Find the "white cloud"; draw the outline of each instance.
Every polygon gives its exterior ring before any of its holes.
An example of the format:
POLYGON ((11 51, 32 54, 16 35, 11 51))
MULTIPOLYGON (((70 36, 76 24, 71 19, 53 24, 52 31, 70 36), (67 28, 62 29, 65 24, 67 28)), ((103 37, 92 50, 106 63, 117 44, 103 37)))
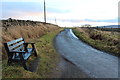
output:
POLYGON ((73 23, 69 22, 63 22, 59 21, 56 23, 62 27, 72 27, 79 26, 87 24, 89 24, 93 26, 97 26, 110 25, 118 25, 118 23, 114 23, 104 22, 92 22, 88 21, 76 22, 71 22, 73 23))
MULTIPOLYGON (((87 19, 97 20, 101 20, 116 19, 118 16, 118 1, 120 0, 46 0, 47 9, 52 8, 54 8, 58 10, 63 10, 63 14, 61 11, 61 13, 55 12, 57 11, 51 12, 47 12, 47 18, 52 18, 56 17, 58 22, 58 24, 62 25, 63 26, 71 26, 69 25, 73 26, 85 24, 100 25, 106 25, 113 24, 117 24, 117 21, 116 23, 104 22, 89 22, 85 21, 81 22, 77 23, 79 22, 71 22, 67 21, 63 22, 59 20, 79 20, 81 21, 87 19)), ((29 13, 27 13, 21 15, 23 16, 19 15, 15 16, 14 17, 22 19, 22 18, 27 19, 39 20, 43 21, 43 14, 42 12, 40 13, 35 13, 33 14, 35 16, 32 16, 32 14, 29 13), (27 14, 27 16, 25 15, 27 14), (40 17, 42 18, 39 18, 40 17)), ((2 0, 5 2, 12 2, 10 1, 15 2, 37 2, 42 4, 44 0, 2 0)), ((54 21, 50 21, 49 19, 49 22, 53 22, 54 24, 54 21)))
POLYGON ((40 0, 0 0, 3 2, 40 2, 40 0))

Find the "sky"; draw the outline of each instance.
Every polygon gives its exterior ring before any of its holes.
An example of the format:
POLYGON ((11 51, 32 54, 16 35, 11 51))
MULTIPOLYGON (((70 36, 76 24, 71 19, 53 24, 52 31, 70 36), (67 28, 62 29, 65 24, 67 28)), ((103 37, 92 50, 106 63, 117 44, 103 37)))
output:
MULTIPOLYGON (((57 24, 58 25, 62 27, 68 27, 79 26, 87 24, 89 24, 93 26, 97 26, 112 25, 117 25, 118 23, 118 4, 119 0, 45 0, 46 1, 47 21, 49 23, 57 24)), ((5 0, 1 0, 0 7, 0 12, 2 13, 1 18, 2 19, 6 19, 10 18, 17 19, 27 20, 40 21, 44 22, 44 16, 43 12, 44 8, 44 0, 5 0)))

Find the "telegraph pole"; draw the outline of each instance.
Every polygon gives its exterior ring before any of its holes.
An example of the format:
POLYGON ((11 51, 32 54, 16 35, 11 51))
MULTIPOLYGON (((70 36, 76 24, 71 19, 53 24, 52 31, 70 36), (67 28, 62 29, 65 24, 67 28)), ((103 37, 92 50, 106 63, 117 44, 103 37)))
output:
POLYGON ((46 24, 46 7, 45 0, 44 1, 44 21, 46 24))
POLYGON ((57 21, 55 16, 55 23, 57 26, 57 21))

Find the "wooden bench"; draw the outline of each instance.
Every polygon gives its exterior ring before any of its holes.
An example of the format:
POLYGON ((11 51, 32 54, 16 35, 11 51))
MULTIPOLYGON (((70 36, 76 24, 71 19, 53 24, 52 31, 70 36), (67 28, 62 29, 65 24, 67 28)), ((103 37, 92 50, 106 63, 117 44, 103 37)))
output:
POLYGON ((14 61, 19 61, 21 64, 22 62, 22 64, 24 68, 24 69, 28 70, 26 64, 26 62, 33 53, 35 57, 36 56, 37 58, 37 53, 35 48, 34 43, 26 43, 23 38, 20 38, 6 43, 4 43, 4 44, 8 57, 8 65, 9 65, 14 61), (28 45, 30 44, 32 48, 28 48, 28 45))

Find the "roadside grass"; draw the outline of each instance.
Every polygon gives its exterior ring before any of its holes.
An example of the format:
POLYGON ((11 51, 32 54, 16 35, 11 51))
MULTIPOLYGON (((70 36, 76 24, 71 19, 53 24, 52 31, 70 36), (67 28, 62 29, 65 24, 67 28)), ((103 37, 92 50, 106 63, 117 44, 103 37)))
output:
POLYGON ((11 66, 7 66, 7 60, 3 60, 5 61, 2 61, 2 77, 3 79, 8 78, 36 78, 39 76, 37 74, 29 71, 23 70, 25 69, 21 66, 17 64, 11 66))
MULTIPOLYGON (((38 57, 40 57, 40 61, 39 63, 37 72, 32 72, 24 70, 22 66, 16 64, 11 66, 7 66, 7 60, 5 60, 1 63, 3 63, 2 66, 3 70, 2 68, 2 76, 4 79, 7 78, 50 78, 50 77, 52 74, 55 67, 59 60, 59 56, 55 50, 53 46, 53 40, 55 36, 59 33, 60 29, 57 30, 52 32, 49 32, 45 35, 36 40, 32 41, 33 43, 34 41, 37 49, 38 57)), ((28 63, 29 62, 33 60, 34 59, 30 59, 30 61, 28 59, 28 63)))
POLYGON ((59 31, 55 31, 57 32, 52 32, 47 34, 47 35, 41 37, 41 38, 36 41, 36 45, 38 52, 39 57, 40 55, 40 62, 39 67, 37 71, 37 74, 41 76, 38 77, 43 78, 50 78, 50 77, 53 72, 54 68, 55 68, 57 63, 58 63, 59 59, 59 55, 57 53, 54 48, 53 43, 54 40, 53 40, 56 35, 56 33, 57 35, 59 31))
POLYGON ((116 32, 104 31, 97 30, 95 29, 85 28, 74 28, 73 31, 78 38, 79 38, 84 42, 85 42, 95 48, 109 53, 114 55, 118 56, 120 51, 118 48, 120 43, 119 44, 118 35, 120 33, 116 32))
POLYGON ((42 36, 49 32, 54 32, 54 31, 59 29, 59 26, 52 24, 45 23, 47 24, 45 24, 40 22, 30 21, 25 20, 21 20, 9 19, 11 20, 6 20, 2 21, 2 33, 0 34, 2 42, 2 44, 0 44, 0 48, 2 48, 2 53, 1 51, 2 57, 2 59, 7 59, 7 55, 5 51, 5 49, 3 43, 5 43, 9 41, 14 40, 18 38, 22 37, 24 38, 26 42, 30 42, 32 40, 37 39, 42 36))

